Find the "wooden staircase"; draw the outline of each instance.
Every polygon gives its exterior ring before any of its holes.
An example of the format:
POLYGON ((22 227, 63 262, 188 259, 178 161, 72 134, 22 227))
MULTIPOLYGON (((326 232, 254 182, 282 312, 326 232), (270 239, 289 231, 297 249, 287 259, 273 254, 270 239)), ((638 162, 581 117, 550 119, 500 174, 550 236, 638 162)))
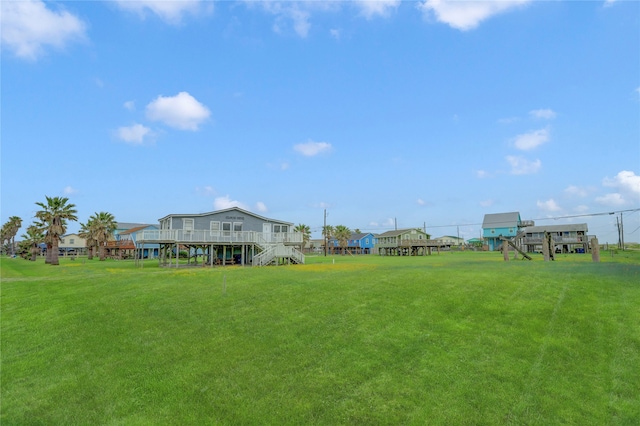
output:
POLYGON ((269 245, 263 246, 263 251, 253 257, 252 264, 254 266, 265 266, 271 264, 277 264, 279 259, 283 259, 294 264, 305 264, 305 258, 304 254, 292 246, 287 246, 283 244, 273 244, 269 245))
POLYGON ((515 243, 515 241, 517 241, 525 236, 524 232, 520 231, 516 236, 512 238, 501 237, 499 238, 503 241, 507 241, 508 244, 523 256, 523 258, 527 259, 528 260, 532 260, 532 258, 526 253, 521 250, 515 243))

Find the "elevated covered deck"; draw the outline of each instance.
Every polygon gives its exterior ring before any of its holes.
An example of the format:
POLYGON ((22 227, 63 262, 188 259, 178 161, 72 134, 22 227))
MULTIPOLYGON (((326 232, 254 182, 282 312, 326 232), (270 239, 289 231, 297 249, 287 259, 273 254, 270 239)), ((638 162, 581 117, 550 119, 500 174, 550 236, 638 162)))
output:
MULTIPOLYGON (((259 253, 281 253, 275 247, 295 246, 303 244, 303 234, 298 232, 284 232, 228 231, 192 230, 164 230, 144 230, 136 233, 136 241, 139 248, 144 249, 144 244, 160 244, 160 261, 170 265, 174 256, 178 266, 178 255, 181 249, 185 249, 189 252, 201 253, 203 257, 203 264, 216 265, 239 264, 243 265, 252 263, 259 253)), ((260 266, 267 261, 261 256, 260 266)), ((304 263, 304 257, 297 259, 299 263, 304 263)))

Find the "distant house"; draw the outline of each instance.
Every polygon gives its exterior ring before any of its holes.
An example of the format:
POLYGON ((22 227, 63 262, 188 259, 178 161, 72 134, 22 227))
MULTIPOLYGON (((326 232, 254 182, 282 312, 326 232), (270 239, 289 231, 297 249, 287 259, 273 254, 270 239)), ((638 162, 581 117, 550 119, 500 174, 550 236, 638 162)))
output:
POLYGON ((442 242, 445 247, 459 247, 464 245, 465 243, 464 239, 459 237, 453 236, 444 236, 436 238, 432 240, 442 242))
MULTIPOLYGON (((368 254, 372 253, 376 241, 376 237, 371 233, 352 233, 349 238, 347 242, 346 250, 353 254, 368 254)), ((339 241, 334 238, 329 241, 329 246, 335 253, 335 250, 340 248, 339 241)))
POLYGON ((60 254, 66 255, 79 254, 85 254, 87 250, 86 245, 86 240, 78 235, 77 233, 71 233, 62 236, 59 242, 58 247, 60 254))
POLYGON ((500 237, 513 238, 518 234, 518 229, 522 223, 519 212, 509 212, 507 213, 485 214, 482 226, 483 230, 483 236, 485 243, 490 251, 499 250, 502 244, 500 237))
POLYGON ((472 247, 475 247, 480 248, 483 246, 484 242, 485 241, 481 238, 472 238, 468 240, 467 239, 467 244, 472 247))
POLYGON ((138 232, 144 230, 158 230, 158 225, 132 224, 122 224, 118 223, 119 229, 116 230, 113 240, 108 241, 106 246, 107 256, 122 259, 137 257, 138 259, 151 257, 154 258, 159 255, 159 244, 149 244, 142 251, 141 247, 136 254, 138 248, 136 242, 136 237, 138 232), (129 228, 130 225, 138 225, 129 228))
POLYGON ((549 233, 551 237, 554 251, 564 253, 572 253, 574 252, 585 253, 589 251, 589 242, 592 237, 588 236, 588 227, 586 223, 580 224, 549 225, 541 226, 529 226, 523 229, 524 235, 522 242, 523 246, 527 252, 542 252, 542 247, 545 233, 549 233))
POLYGON ((143 250, 150 244, 159 244, 159 257, 170 264, 177 252, 185 249, 189 252, 193 251, 203 253, 206 260, 210 265, 221 264, 236 264, 260 266, 272 263, 284 262, 293 263, 304 263, 304 255, 294 247, 302 244, 303 234, 294 230, 293 223, 264 217, 233 206, 233 208, 198 214, 171 214, 159 219, 159 229, 138 231, 136 237, 137 246, 143 250))
POLYGON ((375 248, 380 255, 396 255, 400 256, 407 255, 411 256, 431 254, 431 249, 435 248, 439 249, 444 245, 440 242, 436 241, 430 239, 430 235, 418 228, 412 228, 408 229, 404 229, 388 231, 376 236, 375 248))

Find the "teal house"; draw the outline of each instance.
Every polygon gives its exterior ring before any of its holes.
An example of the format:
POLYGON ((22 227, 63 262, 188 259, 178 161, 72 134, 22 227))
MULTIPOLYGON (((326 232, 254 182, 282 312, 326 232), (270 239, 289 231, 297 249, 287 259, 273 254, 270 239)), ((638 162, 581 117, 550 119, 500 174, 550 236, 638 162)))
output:
POLYGON ((505 237, 510 238, 516 236, 522 223, 519 212, 511 212, 507 213, 485 214, 482 226, 484 242, 488 247, 490 251, 499 250, 502 243, 500 237, 505 237))

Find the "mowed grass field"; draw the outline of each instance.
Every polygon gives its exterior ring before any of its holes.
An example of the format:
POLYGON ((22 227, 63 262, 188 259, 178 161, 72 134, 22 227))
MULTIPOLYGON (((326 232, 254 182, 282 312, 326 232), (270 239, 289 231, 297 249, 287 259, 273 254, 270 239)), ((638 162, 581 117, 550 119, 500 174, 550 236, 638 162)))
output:
POLYGON ((640 252, 602 253, 602 263, 592 263, 590 255, 558 255, 556 262, 543 262, 539 255, 532 261, 503 261, 501 253, 438 253, 423 257, 333 256, 308 257, 305 265, 252 268, 161 268, 151 260, 141 270, 133 262, 65 260, 57 267, 15 259, 1 259, 1 424, 73 425, 222 424, 323 425, 352 424, 477 425, 513 424, 640 425, 640 252))

